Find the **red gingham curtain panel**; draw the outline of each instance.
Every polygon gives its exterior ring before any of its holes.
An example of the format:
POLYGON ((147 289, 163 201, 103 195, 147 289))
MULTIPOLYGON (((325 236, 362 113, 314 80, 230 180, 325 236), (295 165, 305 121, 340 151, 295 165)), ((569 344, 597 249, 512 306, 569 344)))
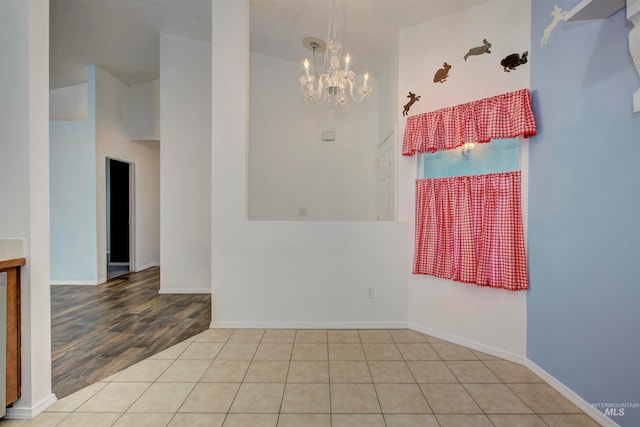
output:
POLYGON ((510 290, 526 290, 528 286, 521 205, 521 174, 520 171, 494 174, 417 180, 416 197, 416 232, 413 274, 427 274, 456 281, 510 290))
POLYGON ((528 89, 524 89, 508 93, 430 112, 408 117, 406 123, 402 152, 403 156, 412 156, 417 152, 434 152, 442 150, 451 150, 461 146, 466 142, 486 143, 493 139, 513 138, 521 135, 525 137, 536 134, 536 127, 531 105, 530 93, 528 89))

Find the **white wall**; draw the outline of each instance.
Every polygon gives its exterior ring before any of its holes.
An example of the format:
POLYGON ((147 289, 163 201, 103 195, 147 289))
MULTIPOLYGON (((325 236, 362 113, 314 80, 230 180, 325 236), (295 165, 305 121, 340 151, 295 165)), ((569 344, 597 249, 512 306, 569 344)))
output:
POLYGON ((138 227, 137 239, 148 244, 144 246, 144 250, 139 257, 137 270, 141 270, 148 267, 160 265, 160 250, 161 246, 160 225, 160 219, 161 215, 160 206, 160 149, 153 149, 149 154, 151 161, 147 163, 148 167, 141 168, 136 169, 136 178, 139 182, 138 203, 148 207, 150 214, 146 215, 144 221, 144 227, 138 227))
POLYGON ((159 178, 158 174, 159 150, 129 140, 127 129, 127 86, 100 67, 96 67, 96 136, 97 218, 98 277, 100 283, 106 281, 106 192, 105 165, 107 157, 135 164, 135 239, 136 243, 135 262, 131 268, 135 271, 159 264, 158 252, 159 238, 159 178))
MULTIPOLYGON (((298 83, 302 71, 299 63, 252 52, 250 60, 251 64, 249 158, 249 220, 375 220, 375 156, 378 139, 378 127, 371 124, 376 123, 378 111, 377 92, 362 103, 351 103, 345 111, 335 112, 329 107, 321 112, 316 105, 306 104, 298 83), (335 141, 322 141, 322 131, 335 131, 335 141), (299 215, 299 209, 307 210, 305 216, 299 215)), ((372 79, 371 84, 378 90, 378 80, 372 79)))
MULTIPOLYGON (((495 0, 468 10, 450 15, 400 31, 399 64, 399 105, 405 104, 408 90, 422 96, 413 106, 409 114, 413 115, 520 89, 529 87, 529 66, 525 65, 509 73, 503 72, 500 62, 507 54, 529 50, 530 40, 530 0, 515 1, 495 0), (470 56, 465 63, 463 57, 471 47, 482 45, 483 37, 492 43, 491 53, 478 56, 470 56), (447 82, 433 84, 433 76, 444 62, 452 65, 447 82), (437 41, 425 47, 425 40, 437 41)), ((425 275, 411 275, 409 281, 409 321, 412 328, 472 346, 480 346, 509 358, 522 360, 526 353, 526 293, 505 291, 454 282, 425 275)), ((401 158, 399 164, 399 218, 411 224, 410 236, 414 236, 416 158, 401 158)), ((403 136, 405 120, 399 113, 399 134, 403 136)), ((525 180, 522 190, 526 190, 526 169, 525 180)))
POLYGON ((159 119, 154 117, 154 111, 159 112, 156 80, 128 87, 100 68, 99 121, 99 132, 96 123, 96 66, 88 68, 88 83, 50 91, 51 120, 50 124, 51 206, 51 283, 56 284, 97 284, 105 281, 104 266, 105 250, 109 248, 106 239, 106 201, 104 169, 105 156, 136 163, 137 228, 136 229, 137 247, 133 271, 159 264, 159 150, 129 142, 129 124, 153 132, 154 122, 159 126, 159 119), (152 120, 142 124, 138 118, 152 120), (100 187, 102 194, 97 194, 100 187))
POLYGON ((50 120, 62 121, 60 120, 77 121, 88 120, 89 116, 89 111, 88 102, 89 98, 88 91, 88 83, 81 84, 50 90, 49 94, 50 98, 50 120))
POLYGON ((97 219, 96 204, 96 136, 95 113, 95 67, 88 68, 88 84, 74 86, 68 92, 61 88, 49 93, 65 93, 64 97, 57 96, 50 101, 50 106, 60 113, 64 111, 78 111, 74 108, 68 110, 65 106, 86 105, 85 120, 60 120, 50 121, 49 163, 50 167, 50 216, 51 238, 51 284, 77 284, 94 285, 98 283, 97 262, 98 258, 96 224, 97 219), (84 101, 73 97, 85 97, 84 101))
MULTIPOLYGON (((161 258, 162 269, 160 293, 209 293, 211 286, 211 118, 211 43, 165 34, 160 34, 160 96, 163 101, 161 112, 160 174, 161 196, 160 204, 161 216, 161 258)), ((228 108, 235 108, 235 96, 226 100, 228 108)), ((230 145, 236 142, 227 140, 230 145)))
MULTIPOLYGON (((378 133, 378 147, 387 141, 386 144, 392 143, 391 161, 394 173, 398 170, 398 160, 401 150, 402 135, 397 132, 398 124, 397 120, 398 102, 398 42, 396 33, 394 46, 378 80, 379 105, 377 121, 378 133)), ((376 196, 377 207, 375 214, 385 220, 397 220, 397 192, 397 174, 395 174, 391 188, 386 187, 386 183, 376 180, 376 196), (388 199, 392 200, 392 208, 388 211, 383 207, 388 205, 388 199)))
POLYGON ((130 85, 127 90, 128 124, 128 137, 132 140, 160 140, 160 80, 153 80, 136 84, 130 85))
POLYGON ((213 112, 213 131, 212 326, 325 327, 365 327, 404 326, 406 322, 407 239, 406 224, 386 222, 247 221, 247 163, 249 96, 248 2, 233 0, 213 0, 213 112), (368 287, 375 287, 375 299, 366 299, 368 287), (229 99, 234 99, 233 108, 229 108, 229 99))
POLYGON ((46 0, 2 0, 0 6, 0 237, 24 239, 24 250, 27 263, 22 269, 21 277, 22 345, 22 397, 9 410, 8 416, 27 418, 35 416, 55 401, 55 397, 51 392, 50 292, 49 279, 49 181, 48 110, 49 6, 46 0))

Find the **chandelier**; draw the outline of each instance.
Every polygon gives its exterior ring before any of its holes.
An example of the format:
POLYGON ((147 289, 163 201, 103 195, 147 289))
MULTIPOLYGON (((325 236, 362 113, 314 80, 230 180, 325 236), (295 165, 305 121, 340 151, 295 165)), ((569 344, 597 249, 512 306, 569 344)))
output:
POLYGON ((299 78, 304 97, 306 102, 316 104, 322 107, 332 104, 336 107, 344 106, 351 100, 358 102, 362 100, 372 93, 373 89, 368 83, 368 73, 364 74, 362 86, 357 88, 357 94, 354 96, 354 87, 356 83, 356 74, 350 70, 350 64, 351 58, 349 54, 342 58, 342 43, 336 40, 335 0, 332 0, 332 4, 326 45, 322 40, 310 37, 303 40, 303 44, 312 51, 313 69, 314 73, 310 74, 310 66, 308 58, 304 62, 305 74, 299 78), (316 52, 325 52, 323 66, 325 72, 318 76, 315 57, 316 52))

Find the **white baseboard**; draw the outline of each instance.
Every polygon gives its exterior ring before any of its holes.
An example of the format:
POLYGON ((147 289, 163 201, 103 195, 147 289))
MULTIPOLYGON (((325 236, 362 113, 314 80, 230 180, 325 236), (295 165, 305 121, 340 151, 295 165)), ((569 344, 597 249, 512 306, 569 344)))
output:
POLYGON ((527 359, 525 366, 541 378, 562 395, 573 403, 588 415, 603 426, 608 427, 619 427, 619 425, 595 408, 576 393, 532 361, 527 359))
POLYGON ((77 280, 52 280, 51 282, 50 280, 50 285, 56 286, 57 285, 77 285, 81 286, 92 285, 94 286, 99 284, 100 282, 93 280, 95 281, 77 280))
POLYGON ((588 415, 603 426, 608 427, 615 427, 619 425, 599 411, 573 391, 547 372, 526 357, 472 341, 413 324, 409 324, 409 329, 473 349, 497 357, 511 361, 522 365, 528 368, 588 415))
POLYGON ((212 321, 210 325, 212 329, 226 328, 235 329, 246 329, 244 328, 259 329, 403 329, 407 327, 406 323, 400 322, 220 322, 212 321))
POLYGON ((6 414, 4 418, 8 419, 27 420, 32 419, 36 417, 43 412, 57 401, 56 395, 52 393, 44 399, 35 405, 31 407, 20 407, 18 401, 18 406, 11 407, 7 408, 6 414))
POLYGON ((157 292, 160 294, 211 294, 211 289, 207 288, 201 289, 203 288, 177 288, 173 289, 167 288, 162 288, 157 292))
POLYGON ((427 328, 411 323, 409 323, 408 328, 421 333, 425 334, 456 344, 460 345, 507 360, 523 365, 527 365, 527 360, 526 356, 517 354, 469 340, 438 331, 427 328))
POLYGON ((137 272, 139 272, 145 270, 149 268, 155 267, 159 267, 160 265, 161 264, 157 263, 153 262, 155 263, 149 263, 144 265, 138 266, 132 271, 137 272))

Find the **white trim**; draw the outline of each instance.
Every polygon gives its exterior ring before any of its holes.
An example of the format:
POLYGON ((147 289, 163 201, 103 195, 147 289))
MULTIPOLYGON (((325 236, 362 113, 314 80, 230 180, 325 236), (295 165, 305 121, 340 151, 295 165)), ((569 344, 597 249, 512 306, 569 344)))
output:
POLYGON ((107 263, 107 266, 129 266, 130 263, 128 262, 111 262, 107 263))
POLYGON ((210 325, 210 329, 225 328, 242 329, 246 328, 275 329, 403 329, 407 328, 407 324, 402 322, 220 322, 212 321, 210 325))
POLYGON ((595 408, 581 397, 550 374, 526 357, 462 338, 426 328, 410 323, 408 326, 409 329, 457 344, 494 356, 502 358, 522 365, 528 368, 588 415, 603 426, 608 427, 615 427, 619 425, 595 408))
MULTIPOLYGON (((153 262, 141 266, 137 266, 137 268, 131 271, 135 272, 139 272, 145 270, 149 268, 156 267, 160 267, 160 263, 158 262, 153 262)), ((210 289, 209 292, 207 293, 210 293, 210 289)))
POLYGON ((526 366, 528 360, 525 356, 510 352, 473 341, 424 327, 409 322, 408 328, 415 331, 425 334, 456 344, 460 345, 497 357, 517 363, 526 366))
POLYGON ((537 375, 562 395, 569 400, 588 415, 603 426, 606 427, 619 427, 619 424, 616 423, 586 401, 576 393, 532 361, 528 358, 525 366, 537 375))
POLYGON ((393 142, 394 146, 394 177, 393 175, 394 183, 394 222, 400 222, 398 218, 399 206, 399 157, 401 157, 401 152, 398 148, 399 142, 398 129, 398 125, 397 120, 394 124, 394 138, 393 142))
POLYGON ((38 403, 32 407, 8 407, 7 412, 4 418, 7 419, 28 420, 36 417, 43 412, 57 401, 56 395, 52 393, 51 394, 38 403))
POLYGON ((138 208, 137 203, 138 199, 136 190, 137 186, 136 182, 137 178, 136 169, 137 167, 135 162, 129 162, 129 256, 129 260, 130 270, 137 265, 138 254, 137 253, 138 247, 137 224, 137 210, 138 208))
MULTIPOLYGON (((113 154, 109 152, 105 152, 101 154, 104 160, 104 172, 100 179, 104 178, 104 187, 105 191, 104 196, 104 221, 99 231, 104 239, 104 247, 98 249, 98 271, 100 271, 100 265, 104 266, 105 277, 101 277, 98 281, 98 284, 106 283, 108 280, 106 276, 107 264, 106 260, 108 235, 107 237, 107 216, 106 212, 108 204, 107 200, 109 196, 107 189, 108 178, 107 180, 108 160, 114 160, 120 162, 129 164, 129 230, 129 245, 130 255, 129 259, 130 271, 138 271, 134 269, 136 265, 138 256, 137 251, 139 248, 137 230, 137 195, 136 166, 139 161, 131 159, 127 153, 113 154)), ((111 265, 116 265, 112 262, 111 265)))
POLYGON ((162 288, 157 292, 160 294, 211 294, 211 288, 176 288, 172 289, 162 288))
POLYGON ((605 19, 612 15, 624 7, 625 7, 625 0, 582 0, 572 9, 566 12, 564 19, 566 21, 590 20, 597 19, 605 19))
POLYGON ((49 284, 53 286, 62 285, 74 285, 83 286, 90 285, 95 286, 99 284, 99 282, 94 280, 51 280, 49 284))

